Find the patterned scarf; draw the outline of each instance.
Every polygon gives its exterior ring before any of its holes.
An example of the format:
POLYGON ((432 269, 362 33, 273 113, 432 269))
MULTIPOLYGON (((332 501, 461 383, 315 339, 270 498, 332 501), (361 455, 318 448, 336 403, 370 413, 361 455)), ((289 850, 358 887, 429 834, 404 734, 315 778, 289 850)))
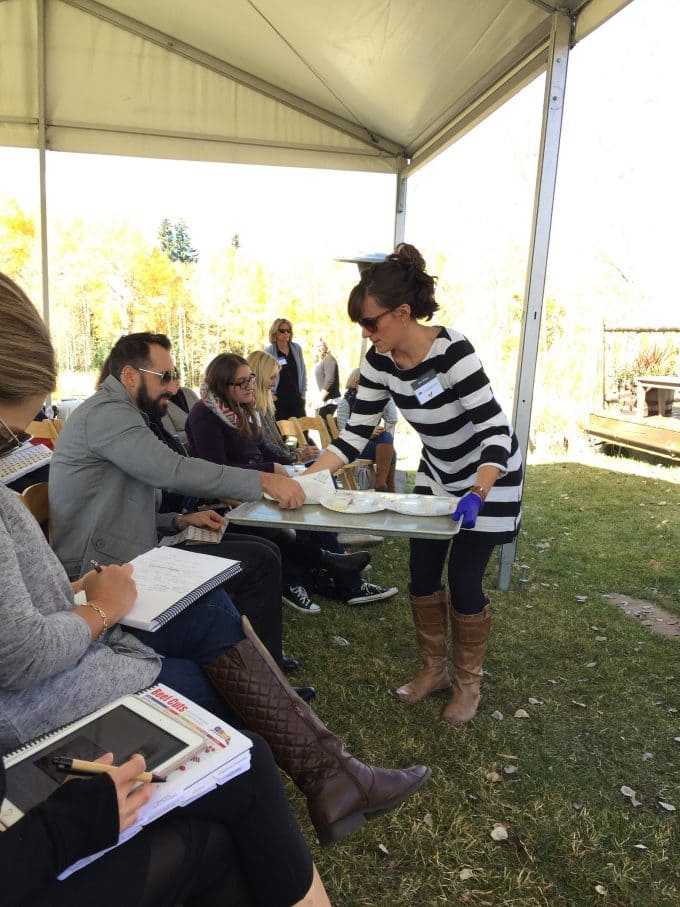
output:
POLYGON ((205 406, 222 421, 232 428, 238 430, 242 428, 244 420, 242 416, 229 407, 222 403, 209 389, 205 382, 200 387, 200 397, 205 406))

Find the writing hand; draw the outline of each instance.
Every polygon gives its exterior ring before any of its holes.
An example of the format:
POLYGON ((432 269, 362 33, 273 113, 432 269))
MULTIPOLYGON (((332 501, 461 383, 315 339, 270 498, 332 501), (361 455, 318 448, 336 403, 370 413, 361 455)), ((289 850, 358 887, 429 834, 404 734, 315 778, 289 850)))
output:
POLYGON ((477 494, 469 492, 461 498, 451 518, 454 522, 463 517, 462 528, 473 528, 476 523, 477 517, 482 506, 482 500, 477 494))
MULTIPOLYGON (((110 775, 115 785, 118 802, 119 822, 119 834, 134 824, 138 817, 139 810, 151 798, 153 791, 153 786, 149 784, 138 785, 133 779, 141 772, 145 771, 146 765, 144 758, 140 754, 136 754, 122 765, 112 769, 110 775)), ((109 765, 113 765, 113 754, 107 753, 96 761, 109 765)))
POLYGON ((99 606, 105 613, 111 627, 130 611, 137 597, 136 585, 132 577, 133 569, 131 563, 122 565, 111 565, 102 567, 101 572, 91 571, 82 578, 82 584, 88 601, 99 606))

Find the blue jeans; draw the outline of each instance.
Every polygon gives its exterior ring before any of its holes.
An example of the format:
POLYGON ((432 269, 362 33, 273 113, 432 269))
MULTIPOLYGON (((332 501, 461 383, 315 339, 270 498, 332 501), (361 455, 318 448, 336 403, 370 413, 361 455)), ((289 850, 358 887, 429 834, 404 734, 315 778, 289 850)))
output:
POLYGON ((131 633, 163 657, 161 670, 156 680, 169 686, 230 723, 240 727, 242 723, 226 705, 204 673, 201 666, 212 661, 244 638, 238 612, 227 594, 221 587, 208 593, 156 632, 150 632, 132 628, 126 628, 131 633))
MULTIPOLYGON (((365 459, 369 459, 375 462, 376 446, 382 444, 393 444, 393 437, 391 433, 384 431, 375 438, 370 439, 360 455, 360 458, 365 459)), ((392 457, 392 463, 396 463, 396 451, 392 457)))

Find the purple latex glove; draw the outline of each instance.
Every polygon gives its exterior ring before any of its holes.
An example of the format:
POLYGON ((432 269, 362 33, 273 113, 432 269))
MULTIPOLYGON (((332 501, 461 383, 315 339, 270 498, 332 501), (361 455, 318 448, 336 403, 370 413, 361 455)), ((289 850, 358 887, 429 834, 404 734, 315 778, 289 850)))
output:
POLYGON ((483 503, 480 497, 475 493, 469 492, 463 496, 459 502, 455 511, 452 515, 451 520, 456 521, 463 517, 462 528, 474 528, 478 515, 483 503))

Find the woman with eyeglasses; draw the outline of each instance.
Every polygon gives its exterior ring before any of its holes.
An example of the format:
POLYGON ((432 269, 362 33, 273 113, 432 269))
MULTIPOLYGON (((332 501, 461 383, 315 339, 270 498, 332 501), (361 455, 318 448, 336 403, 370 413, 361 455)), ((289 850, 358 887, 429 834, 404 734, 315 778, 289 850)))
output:
MULTIPOLYGON (((0 874, 3 906, 11 907, 82 907, 95 903, 103 907, 160 907, 181 902, 187 904, 328 907, 329 901, 288 803, 273 756, 306 795, 311 820, 323 845, 339 841, 366 821, 401 804, 429 778, 429 770, 422 765, 403 771, 382 770, 356 760, 310 708, 296 696, 244 618, 233 645, 202 666, 212 685, 249 727, 253 742, 250 770, 145 827, 137 835, 59 883, 56 876, 80 858, 115 845, 150 796, 150 784, 139 788, 133 780, 145 765, 138 754, 113 771, 85 781, 71 780, 0 835, 0 874)), ((186 661, 181 654, 166 652, 163 659, 118 625, 137 598, 131 565, 105 566, 72 585, 31 514, 15 494, 0 484, 0 751, 7 751, 165 677, 166 663, 186 661), (85 603, 76 603, 75 592, 84 592, 85 603)), ((48 331, 28 298, 16 284, 0 272, 0 434, 5 450, 15 445, 56 382, 56 362, 48 331)), ((0 801, 5 795, 4 763, 0 758, 0 801)), ((226 621, 215 618, 213 646, 226 621)))
POLYGON ((410 540, 410 600, 419 652, 425 666, 414 679, 393 691, 398 700, 414 703, 453 684, 453 696, 441 713, 441 720, 457 728, 472 720, 478 707, 483 664, 491 622, 491 608, 482 586, 484 573, 494 547, 513 540, 519 528, 522 479, 522 463, 517 439, 491 388, 480 361, 469 339, 453 328, 425 325, 440 308, 435 298, 436 278, 427 273, 424 259, 415 247, 401 243, 385 261, 369 266, 349 295, 348 314, 372 344, 362 364, 356 402, 347 426, 310 470, 334 469, 360 455, 379 420, 386 401, 392 398, 422 440, 422 454, 416 478, 416 494, 449 496, 458 501, 452 519, 462 519, 462 528, 452 541, 410 540), (447 635, 449 615, 452 629, 453 666, 452 678, 448 670, 447 635), (442 575, 448 554, 448 589, 442 583, 442 575))
MULTIPOLYGON (((268 444, 263 435, 260 416, 255 406, 254 390, 256 379, 247 361, 238 355, 227 353, 219 355, 207 366, 205 383, 201 390, 202 400, 192 410, 187 418, 186 428, 192 454, 219 464, 289 474, 289 455, 268 444)), ((249 528, 247 532, 264 534, 275 542, 282 551, 283 602, 296 610, 308 614, 318 613, 321 607, 311 600, 310 591, 319 581, 320 570, 331 577, 332 583, 324 587, 324 594, 331 594, 351 605, 366 604, 395 596, 398 590, 394 587, 384 588, 363 580, 359 572, 371 560, 368 552, 360 551, 345 555, 335 533, 296 532, 295 542, 278 533, 273 535, 265 530, 249 528)))
POLYGON ((281 369, 275 392, 276 420, 305 416, 307 381, 307 374, 301 347, 292 340, 293 334, 292 323, 288 319, 276 318, 269 329, 269 344, 264 350, 275 358, 281 369))

